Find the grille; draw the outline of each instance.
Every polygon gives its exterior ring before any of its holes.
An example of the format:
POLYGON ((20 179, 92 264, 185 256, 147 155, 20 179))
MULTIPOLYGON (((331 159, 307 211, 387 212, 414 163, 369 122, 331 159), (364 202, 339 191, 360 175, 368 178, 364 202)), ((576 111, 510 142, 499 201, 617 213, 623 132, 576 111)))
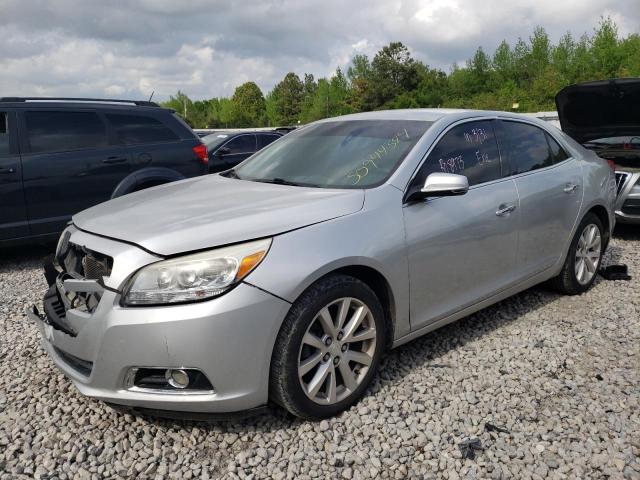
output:
POLYGON ((111 273, 113 263, 112 258, 83 248, 77 245, 70 243, 64 257, 63 262, 66 272, 77 278, 82 278, 92 280, 99 280, 103 277, 108 277, 111 273))
POLYGON ((623 189, 630 175, 628 173, 622 172, 615 172, 615 176, 617 189, 617 194, 621 194, 620 193, 623 189))

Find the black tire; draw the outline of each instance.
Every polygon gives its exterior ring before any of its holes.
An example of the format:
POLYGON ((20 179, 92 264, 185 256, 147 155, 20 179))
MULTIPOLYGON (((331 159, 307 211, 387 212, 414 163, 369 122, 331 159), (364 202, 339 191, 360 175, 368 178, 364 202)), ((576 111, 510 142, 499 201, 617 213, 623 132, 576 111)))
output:
POLYGON ((597 276, 597 271, 587 283, 579 283, 575 270, 576 260, 576 252, 578 247, 578 243, 583 232, 588 225, 595 225, 599 231, 601 240, 600 255, 597 268, 599 269, 604 251, 605 241, 605 232, 601 221, 594 213, 587 213, 578 226, 570 247, 562 269, 559 275, 550 280, 550 284, 553 288, 561 293, 568 295, 576 295, 586 292, 593 284, 597 276))
POLYGON ((316 420, 333 416, 347 409, 361 398, 376 372, 382 354, 386 344, 386 329, 384 312, 379 300, 371 288, 361 281, 353 277, 339 274, 326 277, 320 280, 307 289, 292 306, 279 331, 273 352, 270 373, 270 395, 271 399, 298 417, 311 420, 316 420), (331 303, 345 297, 353 298, 367 306, 374 321, 376 331, 375 348, 371 362, 359 385, 345 398, 332 404, 320 404, 310 398, 305 392, 298 376, 298 368, 304 336, 321 309, 331 303))

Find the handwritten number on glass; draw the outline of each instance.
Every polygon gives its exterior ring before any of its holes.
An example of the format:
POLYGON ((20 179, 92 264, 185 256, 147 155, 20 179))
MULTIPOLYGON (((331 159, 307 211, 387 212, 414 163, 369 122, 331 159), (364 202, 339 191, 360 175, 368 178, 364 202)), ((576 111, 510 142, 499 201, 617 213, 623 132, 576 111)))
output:
POLYGON ((401 138, 409 139, 410 137, 406 129, 401 130, 403 131, 397 133, 387 141, 376 148, 373 152, 368 155, 367 159, 363 161, 361 166, 357 167, 351 172, 347 174, 347 178, 353 178, 353 185, 357 185, 362 179, 368 175, 370 167, 377 168, 379 167, 375 162, 381 160, 400 145, 401 138))

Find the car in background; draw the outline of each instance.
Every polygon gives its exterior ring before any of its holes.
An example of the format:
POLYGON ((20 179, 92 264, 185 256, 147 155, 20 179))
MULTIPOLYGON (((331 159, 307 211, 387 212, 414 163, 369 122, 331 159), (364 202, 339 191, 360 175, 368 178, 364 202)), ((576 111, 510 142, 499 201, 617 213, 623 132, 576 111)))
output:
POLYGON ((555 98, 562 130, 568 135, 609 162, 616 170, 617 198, 615 208, 616 218, 619 223, 627 223, 640 224, 640 78, 624 78, 582 83, 569 86, 560 91, 555 98))
POLYGON ((273 130, 266 131, 260 130, 239 130, 237 131, 224 131, 214 132, 201 138, 207 148, 209 157, 209 172, 212 173, 224 171, 234 167, 255 153, 278 139, 283 135, 279 131, 273 130))
POLYGON ((435 109, 368 112, 318 121, 287 135, 229 171, 163 186, 102 204, 77 214, 61 237, 53 264, 45 270, 49 288, 43 301, 44 313, 35 305, 26 312, 41 331, 44 349, 84 395, 137 409, 224 414, 264 406, 271 399, 299 417, 317 419, 335 415, 351 406, 367 391, 385 350, 402 344, 548 279, 561 293, 585 293, 594 282, 614 224, 615 179, 609 164, 544 121, 511 113, 435 109))
POLYGON ((0 97, 0 245, 20 243, 29 240, 45 241, 57 238, 73 214, 109 199, 157 185, 208 173, 208 157, 206 148, 189 127, 171 110, 161 108, 154 102, 95 99, 0 97))

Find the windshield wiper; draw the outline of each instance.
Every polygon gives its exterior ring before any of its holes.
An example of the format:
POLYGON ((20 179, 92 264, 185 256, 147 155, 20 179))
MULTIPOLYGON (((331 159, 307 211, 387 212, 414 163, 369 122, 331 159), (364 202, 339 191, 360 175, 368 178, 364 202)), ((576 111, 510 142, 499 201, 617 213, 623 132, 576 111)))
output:
POLYGON ((287 180, 282 178, 273 178, 271 179, 251 179, 254 181, 262 183, 268 183, 273 184, 293 186, 308 187, 312 187, 319 188, 320 186, 316 184, 296 182, 287 180))
POLYGON ((220 175, 224 176, 228 178, 240 179, 240 178, 235 171, 235 169, 231 169, 220 173, 220 175))

